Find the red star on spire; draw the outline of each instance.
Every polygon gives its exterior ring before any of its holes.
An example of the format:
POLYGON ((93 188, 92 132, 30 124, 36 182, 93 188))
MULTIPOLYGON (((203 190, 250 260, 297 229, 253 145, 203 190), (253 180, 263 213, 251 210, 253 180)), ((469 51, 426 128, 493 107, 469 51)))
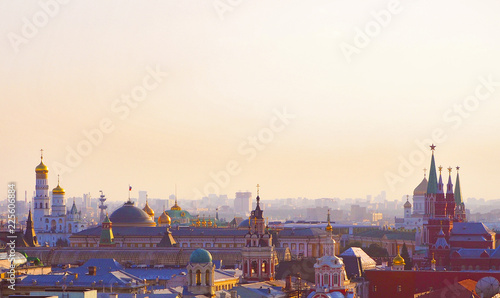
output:
POLYGON ((434 151, 436 146, 433 144, 431 145, 430 146, 431 150, 434 151))

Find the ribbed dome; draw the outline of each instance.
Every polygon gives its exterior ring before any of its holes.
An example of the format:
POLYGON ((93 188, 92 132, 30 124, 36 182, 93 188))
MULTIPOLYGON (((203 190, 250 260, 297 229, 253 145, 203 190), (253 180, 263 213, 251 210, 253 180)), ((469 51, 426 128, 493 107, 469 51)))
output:
POLYGON ((164 211, 160 216, 158 219, 158 222, 160 225, 164 224, 171 225, 171 219, 169 215, 164 211))
POLYGON ((212 261, 212 257, 209 251, 208 251, 204 249, 198 248, 191 254, 189 262, 194 263, 211 263, 212 261))
POLYGON ((113 222, 113 226, 121 227, 119 226, 130 227, 134 226, 139 227, 149 227, 156 226, 156 224, 147 213, 140 209, 134 206, 134 202, 128 201, 124 205, 113 212, 109 218, 113 222))
POLYGON ((404 205, 404 208, 411 208, 412 207, 411 203, 407 200, 404 205))
POLYGON ((414 195, 418 195, 421 196, 427 194, 428 180, 424 177, 420 184, 414 189, 414 195))

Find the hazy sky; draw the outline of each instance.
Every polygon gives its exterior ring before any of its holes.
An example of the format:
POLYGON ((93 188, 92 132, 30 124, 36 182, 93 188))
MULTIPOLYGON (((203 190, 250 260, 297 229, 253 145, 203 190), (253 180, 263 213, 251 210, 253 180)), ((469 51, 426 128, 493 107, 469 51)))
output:
POLYGON ((49 172, 49 188, 56 187, 58 172, 68 197, 88 192, 96 197, 101 189, 112 200, 126 200, 129 184, 133 185, 133 197, 137 190, 147 190, 150 197, 165 197, 174 192, 175 183, 180 198, 199 198, 202 193, 218 191, 231 197, 239 190, 255 191, 255 184, 261 184, 261 197, 265 199, 292 197, 361 197, 387 190, 388 199, 399 199, 417 187, 430 160, 426 139, 437 143, 436 162, 446 167, 460 165, 463 196, 496 200, 499 172, 500 48, 500 1, 256 1, 67 1, 60 3, 54 0, 24 1, 2 1, 0 5, 0 89, 1 184, 16 181, 22 198, 26 189, 31 196, 35 182, 35 169, 42 147, 49 172))

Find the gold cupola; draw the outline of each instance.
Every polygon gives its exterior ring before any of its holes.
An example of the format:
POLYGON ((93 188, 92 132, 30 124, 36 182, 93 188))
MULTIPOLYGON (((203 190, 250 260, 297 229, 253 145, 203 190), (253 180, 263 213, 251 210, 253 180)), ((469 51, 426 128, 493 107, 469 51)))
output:
POLYGON ((58 177, 58 183, 57 187, 55 187, 52 191, 53 194, 56 195, 60 194, 63 195, 65 194, 65 190, 60 186, 59 179, 59 175, 58 177))
POLYGON ((148 201, 146 196, 146 203, 144 209, 143 207, 143 211, 147 213, 153 220, 154 218, 154 210, 148 205, 148 201))
POLYGON ((48 169, 46 165, 43 162, 43 149, 41 149, 41 161, 39 165, 35 168, 35 172, 38 173, 48 173, 48 169))
POLYGON ((164 211, 163 212, 158 219, 159 226, 160 225, 171 225, 171 219, 169 215, 164 211))

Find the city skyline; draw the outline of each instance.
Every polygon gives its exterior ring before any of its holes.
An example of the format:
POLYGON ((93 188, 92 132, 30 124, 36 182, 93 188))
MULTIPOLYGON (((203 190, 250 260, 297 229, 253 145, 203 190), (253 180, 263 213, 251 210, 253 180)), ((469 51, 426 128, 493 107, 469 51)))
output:
POLYGON ((494 37, 500 26, 495 10, 500 4, 491 0, 473 4, 423 1, 411 3, 385 1, 345 3, 340 11, 334 2, 317 1, 315 6, 297 1, 287 2, 286 6, 247 2, 222 13, 210 3, 198 6, 180 1, 164 3, 89 2, 63 3, 50 13, 46 24, 38 26, 34 16, 48 9, 39 4, 0 2, 0 14, 3 24, 0 34, 0 85, 4 95, 0 103, 4 116, 0 119, 2 146, 0 159, 6 170, 0 174, 0 183, 16 182, 20 194, 26 190, 30 198, 35 186, 35 168, 40 161, 40 149, 44 148, 44 161, 49 169, 49 189, 57 187, 57 174, 69 198, 90 192, 95 198, 102 189, 110 201, 126 201, 130 184, 134 191, 147 190, 151 197, 166 198, 177 188, 179 198, 196 199, 209 193, 233 195, 240 190, 249 190, 255 195, 255 185, 260 183, 262 199, 297 197, 319 198, 326 197, 355 198, 386 191, 388 200, 400 200, 419 184, 431 159, 430 143, 436 144, 436 164, 453 168, 453 182, 459 165, 463 197, 498 199, 494 182, 500 179, 496 133, 500 123, 496 114, 500 107, 500 41, 494 37))

